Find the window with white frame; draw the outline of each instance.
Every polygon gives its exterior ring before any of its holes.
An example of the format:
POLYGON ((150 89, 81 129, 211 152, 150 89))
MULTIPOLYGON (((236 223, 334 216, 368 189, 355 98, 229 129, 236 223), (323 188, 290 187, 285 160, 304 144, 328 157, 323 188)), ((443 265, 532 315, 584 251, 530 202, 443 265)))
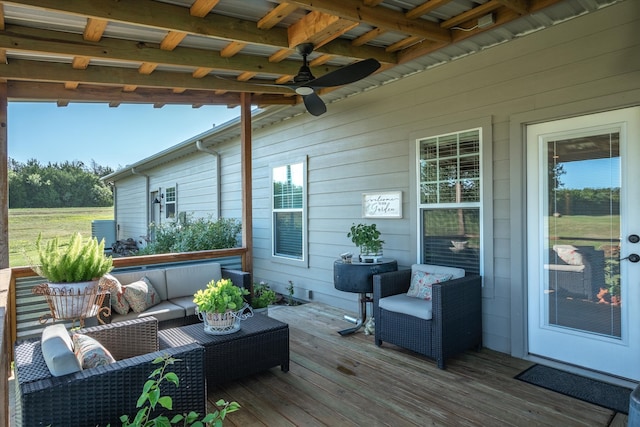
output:
POLYGON ((306 257, 306 161, 272 167, 272 218, 273 222, 272 247, 272 253, 274 257, 296 261, 304 261, 306 257))
POLYGON ((420 227, 420 263, 443 265, 464 268, 467 273, 479 274, 481 269, 482 180, 481 161, 481 129, 473 129, 465 131, 434 136, 418 140, 418 192, 420 227))
POLYGON ((167 219, 172 219, 176 217, 176 204, 177 198, 176 187, 175 186, 171 187, 167 187, 165 191, 165 214, 167 219))

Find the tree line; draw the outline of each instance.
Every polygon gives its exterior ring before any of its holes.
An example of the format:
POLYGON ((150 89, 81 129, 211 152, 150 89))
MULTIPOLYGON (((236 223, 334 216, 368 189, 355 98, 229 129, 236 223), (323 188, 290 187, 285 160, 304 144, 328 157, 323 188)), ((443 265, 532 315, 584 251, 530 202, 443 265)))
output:
POLYGON ((112 188, 99 179, 115 171, 111 167, 98 165, 93 159, 89 165, 79 161, 67 161, 60 163, 49 163, 45 165, 35 159, 31 159, 24 163, 9 158, 8 163, 9 198, 9 208, 46 208, 69 207, 107 207, 113 205, 113 192, 112 188))

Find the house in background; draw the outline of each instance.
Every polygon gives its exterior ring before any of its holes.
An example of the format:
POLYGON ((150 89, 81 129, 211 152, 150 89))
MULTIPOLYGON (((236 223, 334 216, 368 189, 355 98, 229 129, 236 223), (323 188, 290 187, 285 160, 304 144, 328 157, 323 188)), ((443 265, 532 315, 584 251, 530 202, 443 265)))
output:
MULTIPOLYGON (((358 252, 346 236, 352 223, 376 223, 385 241, 383 253, 405 268, 418 261, 459 265, 483 275, 483 346, 505 353, 621 380, 640 381, 640 286, 640 263, 628 262, 638 250, 640 197, 635 186, 640 180, 640 53, 640 2, 629 0, 616 3, 562 23, 425 70, 328 105, 328 112, 317 118, 303 112, 303 107, 273 107, 252 115, 253 271, 255 281, 266 280, 282 293, 291 280, 298 296, 312 290, 313 300, 356 311, 357 296, 333 288, 333 262, 345 251, 358 252), (401 215, 363 219, 363 195, 401 195, 401 215), (561 191, 586 187, 606 189, 607 215, 594 215, 561 191), (618 274, 622 304, 599 294, 618 274), (607 228, 593 221, 574 228, 563 220, 571 216, 610 219, 607 228), (460 247, 448 243, 452 240, 468 242, 460 247), (600 271, 597 282, 588 272, 600 271)), ((115 185, 118 238, 147 236, 149 222, 163 222, 179 212, 239 219, 241 211, 240 123, 229 122, 104 178, 115 185)))

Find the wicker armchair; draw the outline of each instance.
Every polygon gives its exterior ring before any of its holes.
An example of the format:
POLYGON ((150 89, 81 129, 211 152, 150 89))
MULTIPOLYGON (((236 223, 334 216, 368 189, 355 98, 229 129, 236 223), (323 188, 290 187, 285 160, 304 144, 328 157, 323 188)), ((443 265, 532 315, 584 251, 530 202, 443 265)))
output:
MULTIPOLYGON (((401 270, 375 275, 373 277, 374 315, 375 319, 375 344, 380 347, 384 341, 413 351, 434 359, 440 369, 445 369, 445 359, 471 348, 481 348, 482 339, 481 276, 469 275, 433 285, 431 305, 432 313, 430 320, 399 312, 388 310, 380 307, 380 299, 394 295, 406 294, 410 286, 413 270, 401 270)), ((418 301, 425 304, 425 314, 428 310, 428 301, 418 301)), ((406 297, 412 300, 416 298, 406 297)))
POLYGON ((120 425, 119 417, 126 414, 133 418, 137 412, 136 403, 145 382, 153 370, 159 366, 151 363, 155 358, 167 354, 181 360, 170 368, 178 375, 180 382, 179 387, 163 383, 162 394, 173 397, 173 414, 195 411, 203 415, 206 411, 206 394, 204 370, 204 348, 195 343, 158 351, 157 320, 152 317, 133 320, 87 328, 79 331, 98 340, 112 353, 117 362, 108 365, 56 377, 51 375, 42 356, 39 338, 17 342, 15 349, 16 421, 18 426, 106 426, 109 422, 113 426, 120 425))

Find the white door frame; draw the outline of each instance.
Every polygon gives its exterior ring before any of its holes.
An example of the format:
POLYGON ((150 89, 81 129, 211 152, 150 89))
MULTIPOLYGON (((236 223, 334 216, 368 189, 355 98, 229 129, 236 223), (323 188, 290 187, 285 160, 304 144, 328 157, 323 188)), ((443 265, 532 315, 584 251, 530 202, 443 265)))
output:
MULTIPOLYGON (((532 324, 527 329, 527 341, 535 348, 528 348, 527 353, 531 354, 542 348, 550 348, 549 353, 543 356, 562 362, 566 362, 625 378, 640 380, 640 367, 636 369, 640 345, 633 343, 640 343, 640 328, 630 328, 630 324, 636 324, 640 322, 630 322, 625 325, 621 340, 612 340, 605 337, 583 336, 574 341, 580 344, 581 356, 570 355, 570 350, 559 350, 579 334, 562 335, 556 330, 549 334, 544 333, 544 329, 532 324), (595 357, 590 359, 589 355, 600 355, 607 346, 613 353, 609 357, 616 361, 606 370, 599 366, 595 357)), ((637 107, 556 121, 552 124, 559 126, 578 129, 592 127, 594 120, 599 119, 611 123, 623 122, 622 133, 626 132, 627 144, 632 148, 640 145, 640 107, 637 107)), ((541 221, 544 215, 540 215, 539 190, 542 180, 527 181, 528 214, 530 219, 527 225, 528 231, 525 242, 530 257, 543 258, 539 240, 541 221), (530 218, 539 218, 535 222, 530 218)), ((529 300, 528 322, 540 322, 542 305, 537 291, 531 286, 532 291, 524 294, 529 300)), ((623 294, 623 321, 632 319, 634 308, 640 307, 640 292, 623 294)), ((540 173, 541 153, 535 148, 539 145, 538 141, 530 141, 530 136, 526 140, 526 147, 536 146, 528 150, 527 159, 529 173, 533 169, 540 173)), ((630 200, 637 208, 639 195, 634 201, 632 191, 637 188, 623 177, 621 199, 626 202, 630 200)), ((629 273, 640 275, 640 265, 623 262, 621 266, 621 274, 629 278, 629 273)), ((540 283, 539 269, 530 268, 524 283, 540 283)), ((640 221, 633 230, 623 223, 621 232, 624 239, 629 233, 639 233, 640 221)), ((623 163, 630 153, 625 152, 624 141, 625 135, 621 135, 621 154, 623 163)), ((623 257, 629 250, 622 241, 622 251, 623 257)), ((630 206, 621 205, 621 214, 629 210, 630 206)), ((545 125, 531 127, 544 131, 545 125)), ((622 170, 629 170, 626 164, 621 164, 622 170)), ((630 182, 640 182, 637 177, 630 182)), ((631 168, 632 173, 639 168, 631 168)), ((636 159, 640 156, 635 152, 636 159)))

